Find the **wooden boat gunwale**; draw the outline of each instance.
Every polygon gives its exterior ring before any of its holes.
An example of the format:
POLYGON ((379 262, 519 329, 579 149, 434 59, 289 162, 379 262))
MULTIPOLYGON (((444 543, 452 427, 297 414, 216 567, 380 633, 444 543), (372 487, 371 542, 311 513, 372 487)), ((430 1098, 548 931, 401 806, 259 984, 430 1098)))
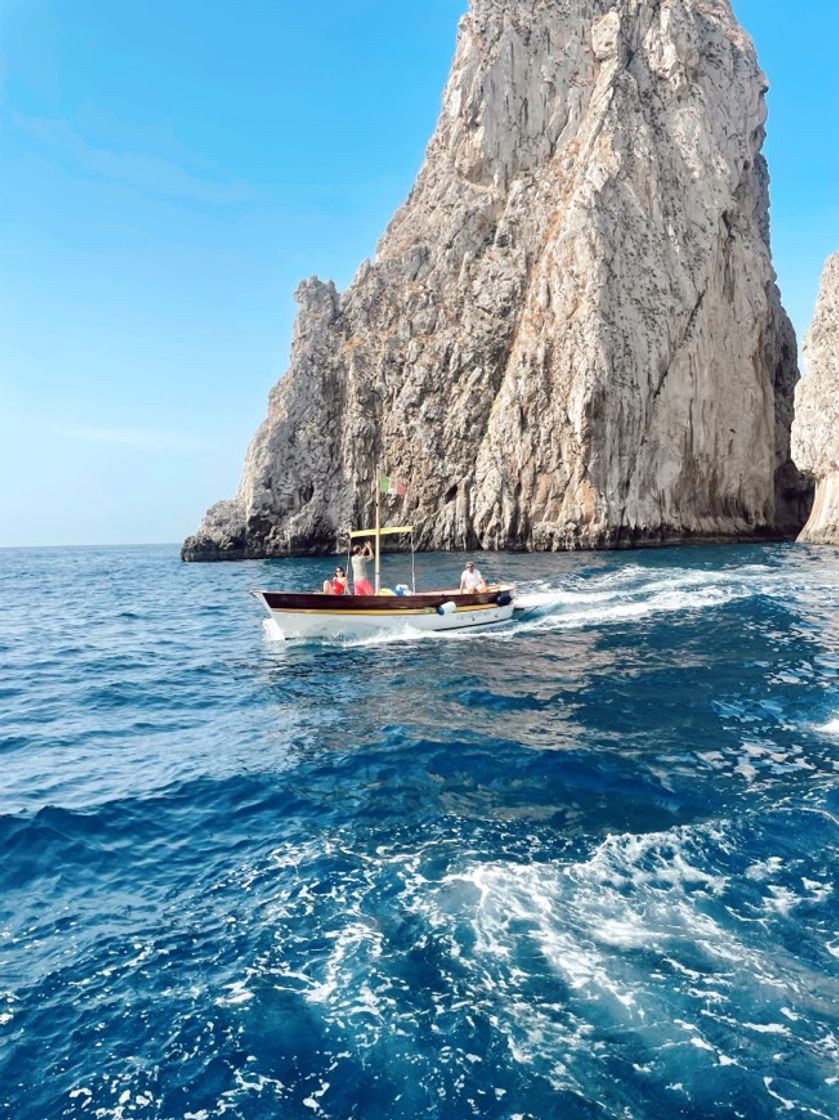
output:
POLYGON ((451 602, 458 611, 490 608, 498 605, 499 598, 514 595, 513 584, 493 584, 484 592, 463 593, 455 589, 439 589, 401 595, 390 594, 366 595, 334 595, 323 592, 284 592, 262 591, 255 592, 270 611, 363 615, 395 614, 399 615, 434 612, 443 605, 451 602))

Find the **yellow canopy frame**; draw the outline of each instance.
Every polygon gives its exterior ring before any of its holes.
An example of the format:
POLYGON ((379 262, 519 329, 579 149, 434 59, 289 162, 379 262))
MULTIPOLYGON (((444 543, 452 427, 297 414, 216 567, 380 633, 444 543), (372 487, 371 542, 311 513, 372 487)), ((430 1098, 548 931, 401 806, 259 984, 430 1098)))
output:
POLYGON ((371 537, 379 535, 413 533, 413 526, 398 526, 396 527, 384 527, 365 529, 352 530, 349 534, 350 538, 371 537))

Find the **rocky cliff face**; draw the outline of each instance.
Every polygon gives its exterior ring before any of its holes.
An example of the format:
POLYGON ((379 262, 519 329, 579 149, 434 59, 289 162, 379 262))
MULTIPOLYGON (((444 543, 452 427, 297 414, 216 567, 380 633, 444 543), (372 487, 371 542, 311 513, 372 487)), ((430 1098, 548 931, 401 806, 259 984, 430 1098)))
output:
POLYGON ((300 285, 290 368, 270 395, 268 416, 251 442, 238 495, 212 507, 182 552, 186 559, 224 559, 332 549, 341 530, 371 520, 375 472, 380 467, 407 480, 410 490, 397 516, 415 522, 422 546, 443 548, 588 548, 681 538, 797 531, 803 522, 799 481, 788 453, 796 369, 795 338, 779 300, 769 253, 767 175, 762 155, 765 80, 726 0, 474 0, 463 18, 440 117, 415 187, 386 230, 373 262, 364 262, 345 293, 313 277, 300 285))
POLYGON ((839 251, 829 258, 825 266, 813 321, 803 341, 807 372, 796 390, 796 413, 793 428, 793 455, 798 467, 816 479, 816 493, 811 515, 799 539, 809 542, 839 544, 839 251))

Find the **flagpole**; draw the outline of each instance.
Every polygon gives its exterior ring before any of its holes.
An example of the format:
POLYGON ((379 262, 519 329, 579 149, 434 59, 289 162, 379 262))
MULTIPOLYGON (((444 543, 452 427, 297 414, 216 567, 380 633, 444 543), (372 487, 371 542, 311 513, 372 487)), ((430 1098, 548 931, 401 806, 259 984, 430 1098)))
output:
POLYGON ((377 471, 375 480, 375 565, 374 586, 375 594, 379 594, 380 588, 380 491, 379 475, 377 471))

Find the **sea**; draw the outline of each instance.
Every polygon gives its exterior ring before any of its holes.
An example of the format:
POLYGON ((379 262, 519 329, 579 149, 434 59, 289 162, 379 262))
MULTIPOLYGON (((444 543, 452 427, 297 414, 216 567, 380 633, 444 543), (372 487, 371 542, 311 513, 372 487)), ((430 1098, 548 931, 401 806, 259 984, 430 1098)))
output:
MULTIPOLYGON (((316 590, 335 567, 333 558, 182 565, 176 546, 0 550, 0 1117, 16 1120, 211 1120, 417 1120, 636 1120, 839 1116, 839 789, 839 550, 780 543, 572 554, 478 554, 484 577, 515 580, 522 609, 510 623, 482 630, 316 643, 284 642, 249 588, 316 590)), ((463 554, 419 555, 418 587, 452 586, 460 576, 463 554)), ((385 556, 384 582, 407 582, 408 556, 385 556)))

